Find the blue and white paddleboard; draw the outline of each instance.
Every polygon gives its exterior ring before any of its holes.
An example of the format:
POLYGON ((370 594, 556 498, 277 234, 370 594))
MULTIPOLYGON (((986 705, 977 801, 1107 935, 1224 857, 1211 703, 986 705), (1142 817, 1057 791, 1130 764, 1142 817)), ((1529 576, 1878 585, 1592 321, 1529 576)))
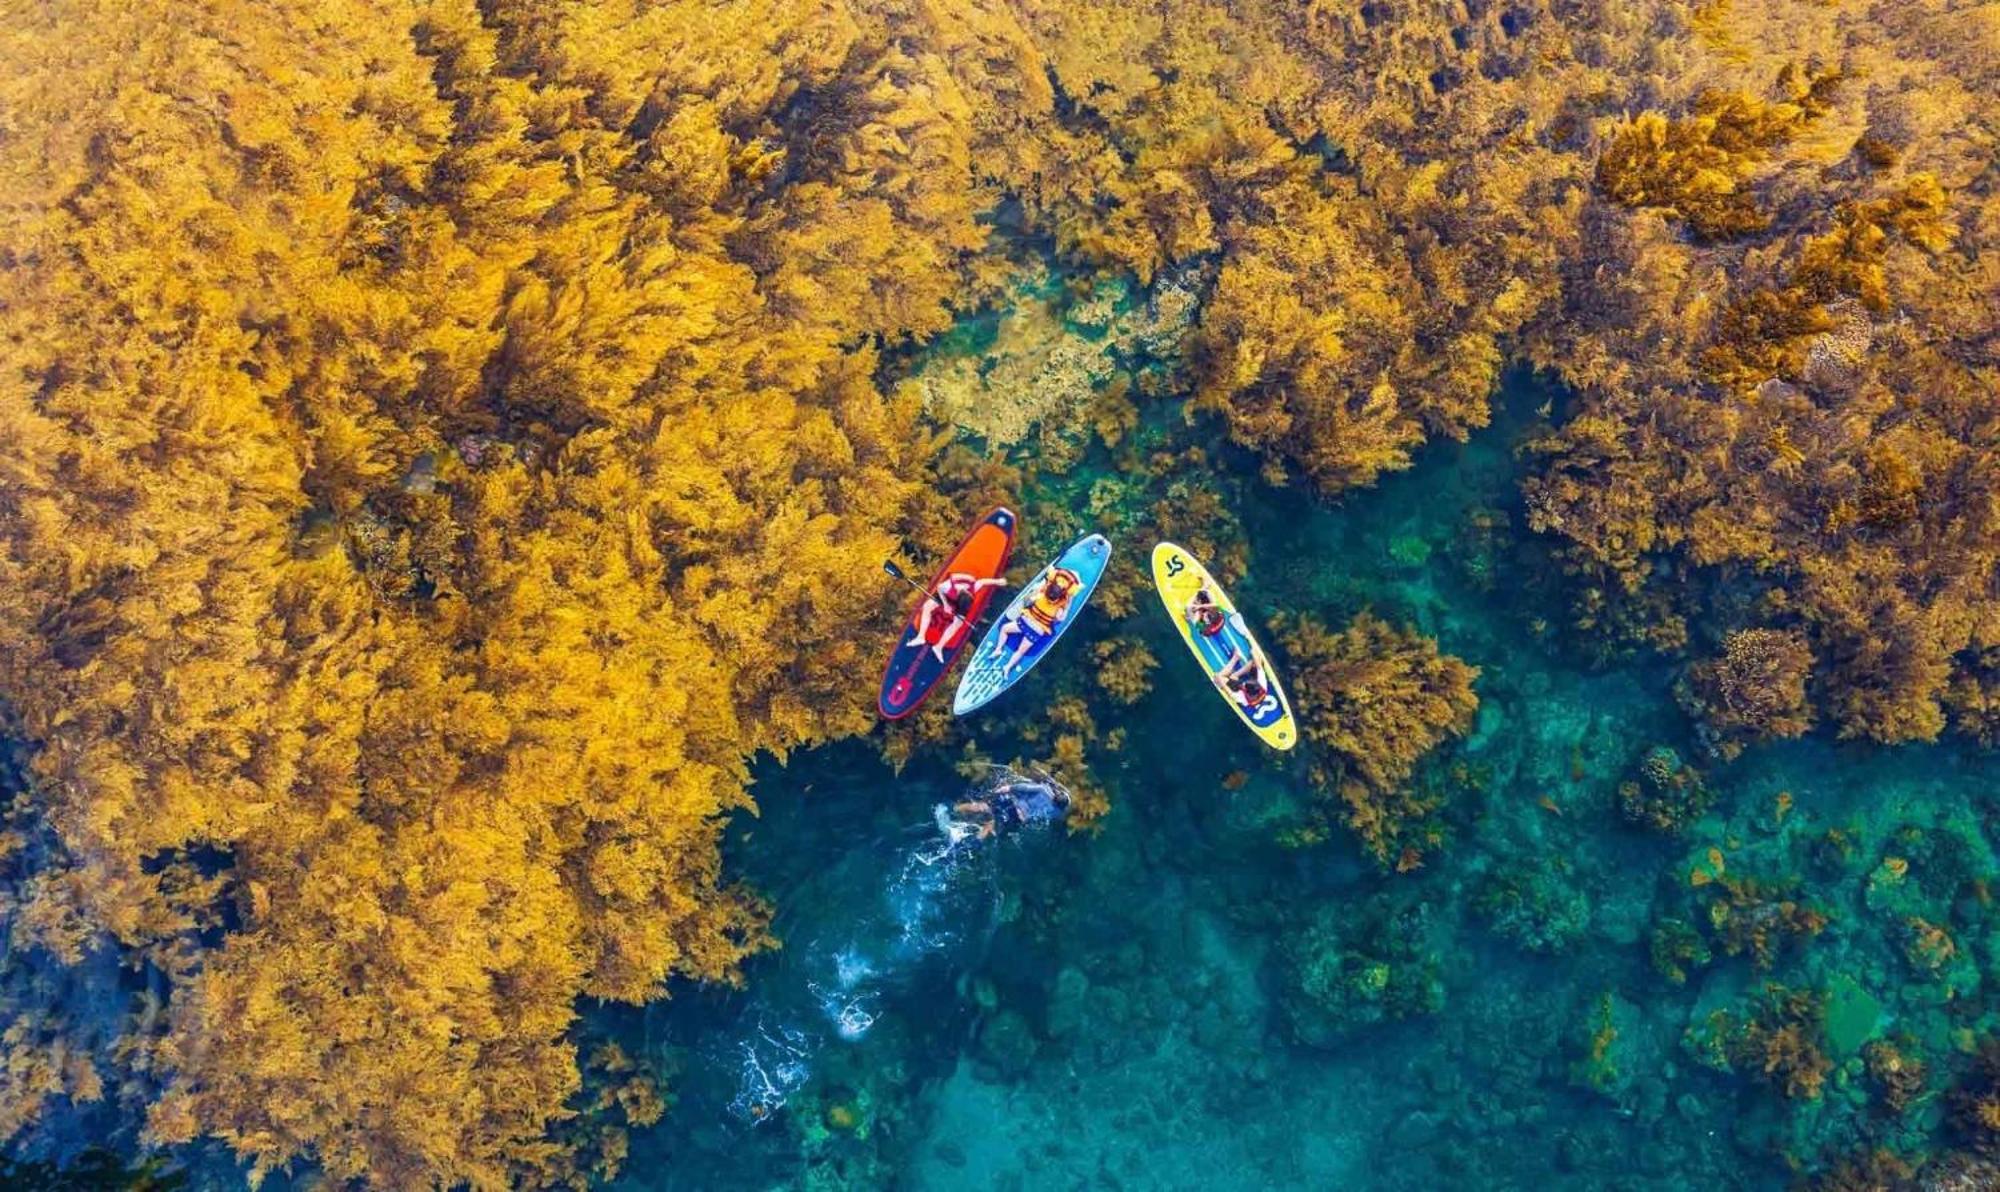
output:
POLYGON ((1090 534, 1075 542, 1024 586, 984 636, 963 674, 954 699, 954 715, 964 715, 986 705, 1020 680, 1047 652, 1077 618, 1097 586, 1111 553, 1111 543, 1100 534, 1090 534), (1018 625, 1031 630, 1032 624, 1022 625, 1022 614, 1039 595, 1050 576, 1060 568, 1075 573, 1079 581, 1065 613, 1046 635, 1031 631, 1029 649, 1013 661, 1022 639, 1019 632, 1010 633, 1007 626, 1018 625))

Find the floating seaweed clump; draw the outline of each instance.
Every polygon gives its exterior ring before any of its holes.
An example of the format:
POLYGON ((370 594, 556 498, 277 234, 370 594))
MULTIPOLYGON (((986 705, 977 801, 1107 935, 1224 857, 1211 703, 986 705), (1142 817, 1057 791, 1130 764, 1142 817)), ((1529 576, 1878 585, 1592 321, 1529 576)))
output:
POLYGON ((1837 70, 1811 75, 1796 64, 1787 64, 1778 80, 1788 99, 1773 103, 1739 92, 1706 91, 1699 96, 1689 117, 1671 120, 1655 112, 1643 112, 1618 129, 1598 159, 1596 184, 1612 201, 1628 207, 1653 207, 1686 221, 1697 234, 1711 240, 1740 236, 1765 229, 1770 222, 1746 185, 1753 170, 1769 158, 1771 150, 1796 136, 1811 119, 1828 111, 1832 91, 1842 78, 1837 70))
POLYGON ((1437 786, 1409 782, 1421 758, 1444 741, 1467 732, 1479 702, 1472 686, 1479 670, 1439 651, 1434 641, 1363 612, 1340 633, 1332 633, 1311 616, 1290 617, 1278 623, 1307 740, 1316 749, 1310 777, 1315 788, 1339 800, 1345 820, 1377 862, 1409 870, 1442 844, 1444 832, 1436 817, 1445 800, 1437 786))

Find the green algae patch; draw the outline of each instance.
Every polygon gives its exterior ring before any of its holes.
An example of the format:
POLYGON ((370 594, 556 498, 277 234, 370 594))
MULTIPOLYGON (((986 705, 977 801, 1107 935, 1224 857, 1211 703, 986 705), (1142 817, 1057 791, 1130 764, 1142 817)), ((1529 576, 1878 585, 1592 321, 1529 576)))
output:
POLYGON ((1846 977, 1833 979, 1829 986, 1824 1028, 1829 1049, 1835 1058, 1844 1059, 1858 1054, 1863 1046, 1877 1034, 1881 1026, 1882 1006, 1876 998, 1846 977))

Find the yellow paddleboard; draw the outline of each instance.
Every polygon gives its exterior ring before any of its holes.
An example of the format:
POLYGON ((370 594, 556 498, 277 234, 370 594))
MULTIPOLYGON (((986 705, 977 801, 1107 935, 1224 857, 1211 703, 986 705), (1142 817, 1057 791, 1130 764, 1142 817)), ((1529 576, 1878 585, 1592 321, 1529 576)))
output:
POLYGON ((1297 729, 1292 710, 1269 659, 1222 588, 1202 564, 1182 548, 1163 541, 1155 547, 1152 556, 1153 577, 1165 607, 1218 693, 1265 743, 1279 750, 1290 750, 1297 742, 1297 729), (1224 687, 1222 677, 1233 670, 1239 679, 1252 678, 1252 684, 1224 687), (1214 611, 1205 611, 1195 600, 1204 591, 1214 611))

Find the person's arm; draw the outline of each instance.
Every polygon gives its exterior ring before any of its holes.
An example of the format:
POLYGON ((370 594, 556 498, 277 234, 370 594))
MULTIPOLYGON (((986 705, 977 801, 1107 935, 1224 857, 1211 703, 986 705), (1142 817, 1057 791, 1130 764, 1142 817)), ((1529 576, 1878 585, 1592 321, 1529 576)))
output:
POLYGON ((986 578, 975 581, 975 590, 991 587, 998 587, 1005 586, 1006 582, 1005 577, 993 577, 991 578, 986 578))
POLYGON ((991 807, 988 803, 979 801, 968 801, 954 805, 954 812, 961 815, 976 818, 982 818, 990 821, 993 817, 993 812, 991 807))

